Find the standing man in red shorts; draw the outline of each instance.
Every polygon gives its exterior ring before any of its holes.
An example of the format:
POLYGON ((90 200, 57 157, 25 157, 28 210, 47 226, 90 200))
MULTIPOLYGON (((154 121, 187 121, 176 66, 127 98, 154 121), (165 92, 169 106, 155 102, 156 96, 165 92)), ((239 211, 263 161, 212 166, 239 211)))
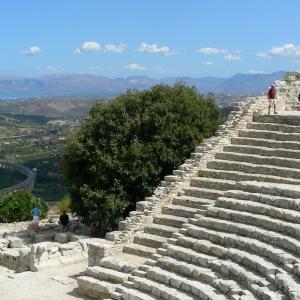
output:
POLYGON ((268 91, 268 102, 269 100, 268 114, 270 114, 270 110, 272 105, 274 106, 274 114, 277 114, 276 107, 276 103, 277 97, 276 90, 274 85, 271 85, 270 89, 268 91))

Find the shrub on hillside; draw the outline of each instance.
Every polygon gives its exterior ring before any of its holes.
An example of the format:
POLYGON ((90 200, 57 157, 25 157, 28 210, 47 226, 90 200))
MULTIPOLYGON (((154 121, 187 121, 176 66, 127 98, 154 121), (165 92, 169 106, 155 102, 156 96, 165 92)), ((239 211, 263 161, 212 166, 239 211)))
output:
POLYGON ((100 220, 108 225, 117 221, 126 205, 134 207, 136 202, 151 194, 154 189, 166 174, 170 174, 174 168, 178 167, 185 159, 189 157, 191 152, 203 139, 211 136, 220 122, 220 113, 218 108, 210 97, 206 98, 198 94, 195 88, 188 87, 183 84, 177 84, 173 87, 165 85, 157 85, 146 91, 129 91, 108 103, 97 103, 91 109, 89 116, 84 123, 81 129, 70 137, 64 155, 64 166, 65 184, 70 194, 72 209, 87 221, 100 220))
POLYGON ((48 209, 46 203, 32 195, 31 193, 25 192, 14 192, 12 193, 6 193, 0 196, 0 222, 5 223, 13 222, 17 222, 29 220, 32 218, 32 209, 35 207, 39 207, 41 210, 41 216, 44 217, 46 216, 48 209))
POLYGON ((66 212, 67 213, 71 212, 71 200, 69 196, 64 196, 64 198, 60 201, 57 203, 57 208, 58 208, 60 213, 66 212))

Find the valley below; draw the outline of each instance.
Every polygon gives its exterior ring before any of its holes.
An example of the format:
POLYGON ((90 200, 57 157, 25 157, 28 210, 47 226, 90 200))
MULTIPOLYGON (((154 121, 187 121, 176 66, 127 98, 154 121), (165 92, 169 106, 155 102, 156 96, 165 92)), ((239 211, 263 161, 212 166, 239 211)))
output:
MULTIPOLYGON (((33 194, 47 202, 56 202, 61 200, 66 193, 65 189, 62 184, 63 180, 62 161, 63 152, 67 137, 81 125, 83 119, 86 117, 91 106, 97 99, 74 100, 70 99, 48 99, 0 100, 0 159, 24 165, 36 171, 37 176, 33 194)), ((0 170, 0 189, 5 188, 25 179, 19 174, 5 170, 0 170)))

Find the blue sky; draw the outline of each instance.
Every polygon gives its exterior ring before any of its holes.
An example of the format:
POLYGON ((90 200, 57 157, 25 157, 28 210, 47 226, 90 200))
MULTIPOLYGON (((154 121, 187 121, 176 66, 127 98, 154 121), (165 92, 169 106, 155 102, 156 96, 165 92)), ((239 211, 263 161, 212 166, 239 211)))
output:
POLYGON ((135 75, 145 75, 153 77, 186 76, 197 77, 210 76, 227 77, 237 73, 268 73, 280 70, 300 70, 300 1, 296 0, 244 0, 108 0, 0 0, 0 34, 1 38, 0 63, 0 75, 39 76, 43 74, 72 73, 89 73, 111 77, 125 77, 135 75))

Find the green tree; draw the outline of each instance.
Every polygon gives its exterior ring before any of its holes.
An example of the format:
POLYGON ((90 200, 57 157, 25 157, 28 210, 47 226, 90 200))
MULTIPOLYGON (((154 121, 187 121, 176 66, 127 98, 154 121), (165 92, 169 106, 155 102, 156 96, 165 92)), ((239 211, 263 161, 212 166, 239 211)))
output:
POLYGON ((197 90, 179 83, 172 87, 165 85, 157 85, 146 91, 139 91, 131 90, 108 103, 97 103, 91 108, 89 116, 86 120, 81 129, 70 137, 64 155, 64 166, 65 184, 70 194, 72 209, 87 221, 98 220, 111 224, 117 221, 121 214, 122 209, 129 203, 134 207, 136 202, 151 194, 154 189, 166 174, 170 174, 174 168, 178 167, 190 154, 194 147, 201 142, 203 138, 210 137, 215 131, 217 126, 220 122, 220 111, 211 97, 206 98, 197 94, 197 90))
POLYGON ((39 207, 41 210, 41 216, 45 218, 48 210, 46 203, 32 195, 31 193, 19 191, 20 192, 5 193, 0 196, 0 222, 8 223, 11 222, 17 222, 29 220, 32 218, 32 209, 35 207, 39 207))

